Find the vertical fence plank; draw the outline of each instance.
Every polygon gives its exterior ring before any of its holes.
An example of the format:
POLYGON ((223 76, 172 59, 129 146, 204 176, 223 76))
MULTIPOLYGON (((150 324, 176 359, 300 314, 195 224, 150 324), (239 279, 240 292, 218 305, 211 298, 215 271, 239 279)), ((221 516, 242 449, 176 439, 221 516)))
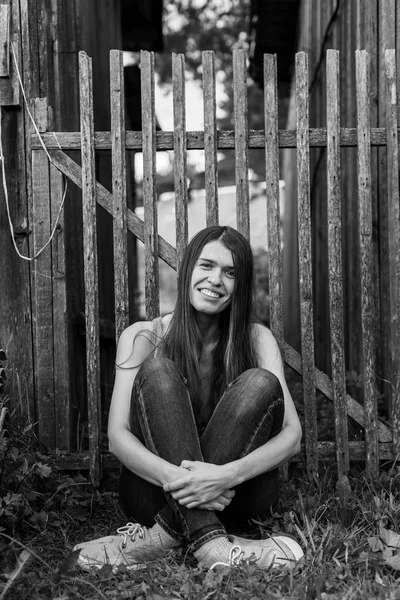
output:
POLYGON ((246 55, 244 49, 236 49, 233 53, 233 74, 234 96, 234 115, 235 137, 235 163, 236 197, 237 229, 249 239, 250 233, 249 202, 248 154, 248 114, 247 91, 247 78, 246 55))
POLYGON ((367 473, 371 476, 377 476, 379 466, 377 424, 377 397, 376 374, 376 348, 374 326, 374 289, 375 283, 372 278, 373 268, 372 231, 371 158, 370 133, 370 113, 369 56, 367 52, 356 50, 356 78, 358 149, 358 201, 361 289, 361 330, 363 358, 364 405, 366 418, 365 434, 366 438, 366 463, 367 473))
POLYGON ((310 185, 309 117, 308 78, 308 57, 306 53, 301 52, 296 55, 296 110, 297 132, 297 154, 298 222, 299 268, 301 344, 303 375, 305 430, 305 440, 307 463, 308 474, 318 474, 317 425, 315 386, 314 351, 313 296, 312 271, 310 185))
MULTIPOLYGON (((49 449, 54 448, 56 440, 55 433, 54 381, 53 314, 52 249, 49 245, 32 264, 32 305, 34 352, 34 376, 37 407, 38 435, 42 444, 49 449)), ((50 183, 48 158, 43 150, 34 150, 32 154, 32 212, 34 216, 32 223, 33 254, 36 254, 48 240, 51 231, 50 214, 50 183)), ((39 125, 41 131, 45 131, 47 127, 47 99, 42 98, 35 101, 35 118, 39 125)))
POLYGON ((177 260, 178 271, 187 245, 188 233, 188 193, 187 170, 186 129, 185 88, 185 66, 183 54, 173 54, 172 59, 173 95, 174 129, 174 177, 175 199, 176 240, 177 260))
POLYGON ((215 56, 213 51, 204 51, 202 55, 203 81, 203 92, 204 102, 203 106, 204 114, 204 141, 205 163, 205 185, 206 207, 206 226, 218 225, 218 179, 217 156, 217 134, 216 101, 215 66, 215 56))
POLYGON ((101 476, 101 412, 100 389, 100 355, 99 330, 98 275, 96 213, 95 158, 94 139, 92 60, 81 50, 79 56, 80 123, 81 129, 82 188, 83 236, 84 267, 85 305, 86 356, 88 416, 89 452, 90 475, 93 486, 99 486, 101 476))
MULTIPOLYGON (((69 327, 67 311, 65 257, 64 211, 59 216, 55 237, 52 242, 52 262, 53 298, 53 336, 54 358, 54 384, 55 402, 56 448, 70 452, 71 434, 70 370, 68 350, 69 346, 69 327)), ((50 164, 51 214, 52 228, 62 200, 64 191, 63 186, 63 178, 59 170, 50 164)))
POLYGON ((398 132, 396 50, 385 50, 386 97, 387 156, 387 180, 389 224, 388 232, 390 287, 390 373, 389 382, 392 388, 391 401, 391 420, 393 435, 394 456, 398 456, 400 449, 400 370, 399 366, 400 348, 400 206, 399 181, 398 132))
POLYGON ((128 303, 128 267, 127 244, 127 210, 126 187, 125 110, 124 87, 123 53, 118 50, 110 50, 110 86, 111 120, 112 166, 113 215, 114 278, 115 326, 116 341, 121 333, 128 323, 129 308, 128 303))
POLYGON ((340 133, 339 56, 339 52, 332 50, 327 51, 327 79, 326 83, 327 111, 327 188, 328 210, 328 245, 329 309, 331 345, 331 356, 335 421, 336 458, 339 477, 347 475, 349 464, 346 389, 344 347, 343 304, 342 230, 341 203, 340 133))
POLYGON ((269 281, 270 309, 270 328, 280 344, 284 338, 283 321, 282 259, 281 254, 281 234, 279 182, 279 148, 277 68, 277 55, 264 55, 264 107, 265 129, 265 166, 268 233, 269 281))
POLYGON ((141 92, 142 114, 142 137, 143 159, 143 193, 144 215, 144 247, 145 265, 145 293, 146 315, 147 319, 154 319, 159 313, 159 280, 158 257, 158 236, 156 190, 156 132, 154 86, 154 54, 147 51, 141 51, 141 92))

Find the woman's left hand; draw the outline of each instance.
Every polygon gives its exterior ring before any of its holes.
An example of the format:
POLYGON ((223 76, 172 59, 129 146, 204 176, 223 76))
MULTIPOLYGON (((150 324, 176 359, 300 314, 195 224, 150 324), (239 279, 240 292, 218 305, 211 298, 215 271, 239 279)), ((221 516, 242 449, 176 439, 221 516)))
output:
POLYGON ((194 508, 214 500, 223 494, 224 492, 232 487, 232 477, 228 465, 216 465, 199 461, 193 461, 183 460, 179 466, 189 470, 187 475, 163 486, 164 492, 170 492, 173 498, 180 504, 189 508, 194 508))

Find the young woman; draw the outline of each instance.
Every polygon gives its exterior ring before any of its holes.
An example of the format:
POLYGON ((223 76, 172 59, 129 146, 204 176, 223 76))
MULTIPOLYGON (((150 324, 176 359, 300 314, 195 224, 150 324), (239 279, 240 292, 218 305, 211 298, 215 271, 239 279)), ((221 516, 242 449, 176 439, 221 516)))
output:
POLYGON ((151 559, 151 549, 173 549, 188 543, 199 563, 210 568, 216 563, 235 564, 253 554, 261 565, 290 562, 302 555, 299 545, 285 536, 256 541, 233 537, 227 533, 268 512, 269 507, 278 500, 278 467, 299 451, 301 435, 300 423, 285 380, 282 360, 276 340, 268 329, 254 320, 253 309, 254 266, 251 247, 242 235, 230 227, 214 226, 200 231, 188 245, 179 273, 177 302, 173 314, 148 322, 136 322, 123 332, 118 343, 115 382, 110 409, 108 431, 110 450, 121 462, 120 498, 124 512, 132 522, 118 530, 118 534, 76 546, 81 551, 79 561, 82 566, 124 563, 133 569, 139 566, 142 548, 151 559))

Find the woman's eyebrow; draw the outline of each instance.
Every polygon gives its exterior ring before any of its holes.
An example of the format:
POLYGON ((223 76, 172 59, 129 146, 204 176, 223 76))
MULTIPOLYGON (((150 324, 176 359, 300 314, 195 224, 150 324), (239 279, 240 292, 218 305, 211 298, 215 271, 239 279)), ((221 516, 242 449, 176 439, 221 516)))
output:
MULTIPOLYGON (((204 261, 209 263, 213 265, 217 265, 219 264, 218 262, 208 258, 204 257, 201 257, 197 260, 200 261, 204 261)), ((229 265, 224 265, 224 268, 234 269, 234 266, 231 264, 227 264, 229 265)))

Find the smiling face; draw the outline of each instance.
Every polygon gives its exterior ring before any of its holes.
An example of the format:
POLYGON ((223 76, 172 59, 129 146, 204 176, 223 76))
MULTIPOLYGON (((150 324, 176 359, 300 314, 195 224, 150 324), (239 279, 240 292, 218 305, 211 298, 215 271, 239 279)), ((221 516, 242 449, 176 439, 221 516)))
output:
POLYGON ((216 240, 208 243, 203 248, 193 270, 191 278, 190 295, 190 301, 193 307, 197 311, 211 315, 218 314, 227 308, 231 303, 234 286, 234 266, 232 254, 221 241, 216 240))

